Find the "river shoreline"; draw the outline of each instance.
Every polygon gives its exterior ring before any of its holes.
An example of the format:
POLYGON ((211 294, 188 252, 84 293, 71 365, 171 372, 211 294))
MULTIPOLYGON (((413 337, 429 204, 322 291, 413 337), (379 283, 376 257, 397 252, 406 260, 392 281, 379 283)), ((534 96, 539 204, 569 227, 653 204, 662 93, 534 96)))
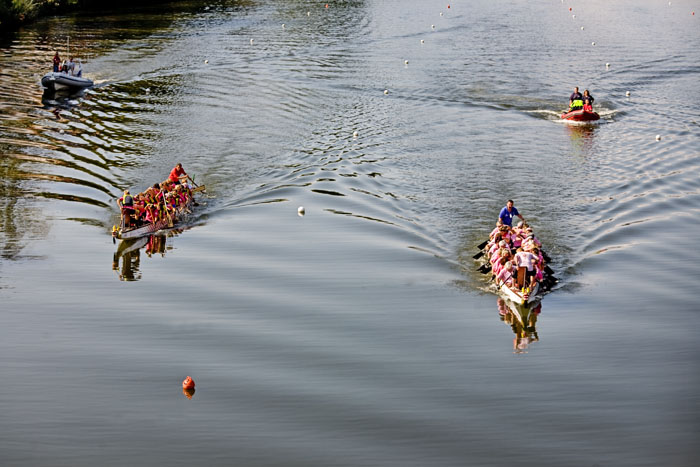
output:
MULTIPOLYGON (((104 2, 99 2, 92 0, 68 0, 62 4, 56 0, 22 0, 14 2, 10 0, 0 0, 0 37, 7 36, 15 32, 21 27, 32 23, 41 18, 80 12, 87 12, 105 8, 104 2)), ((149 4, 167 3, 169 0, 142 1, 126 0, 107 5, 111 9, 122 9, 130 7, 136 4, 142 5, 149 4)))

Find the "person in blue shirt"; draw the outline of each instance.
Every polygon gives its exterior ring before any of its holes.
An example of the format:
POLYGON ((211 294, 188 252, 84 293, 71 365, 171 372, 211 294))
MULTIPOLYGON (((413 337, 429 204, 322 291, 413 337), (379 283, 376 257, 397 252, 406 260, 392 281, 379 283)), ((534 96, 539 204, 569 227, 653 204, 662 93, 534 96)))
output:
POLYGON ((579 88, 575 87, 573 92, 570 97, 570 106, 569 111, 578 110, 582 108, 584 104, 583 101, 583 95, 579 92, 579 88))
POLYGON ((520 215, 518 211, 514 206, 513 200, 508 200, 506 206, 500 211, 499 218, 502 224, 512 226, 512 220, 514 216, 518 216, 522 220, 524 221, 524 218, 520 215))

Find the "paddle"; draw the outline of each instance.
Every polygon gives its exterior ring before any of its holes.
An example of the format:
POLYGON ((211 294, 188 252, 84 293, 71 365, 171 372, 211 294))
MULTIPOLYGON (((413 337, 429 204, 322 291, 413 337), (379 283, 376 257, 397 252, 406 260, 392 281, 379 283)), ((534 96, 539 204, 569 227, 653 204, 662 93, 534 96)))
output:
POLYGON ((474 260, 481 258, 484 254, 484 250, 480 251, 476 254, 473 257, 474 260))
POLYGON ((166 214, 168 218, 168 227, 172 228, 173 226, 173 222, 168 209, 166 200, 163 191, 161 190, 160 192, 162 196, 163 200, 163 204, 166 214))

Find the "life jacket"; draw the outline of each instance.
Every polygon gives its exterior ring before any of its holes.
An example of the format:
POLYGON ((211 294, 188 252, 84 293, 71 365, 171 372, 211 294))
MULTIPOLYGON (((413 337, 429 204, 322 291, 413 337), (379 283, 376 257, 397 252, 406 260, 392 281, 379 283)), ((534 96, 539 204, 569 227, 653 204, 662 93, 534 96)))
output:
POLYGON ((583 106, 583 100, 581 99, 576 99, 572 101, 571 105, 571 109, 578 108, 582 108, 583 106))
POLYGON ((133 208, 133 200, 132 196, 128 195, 127 195, 123 197, 123 199, 122 203, 124 207, 129 207, 133 208))

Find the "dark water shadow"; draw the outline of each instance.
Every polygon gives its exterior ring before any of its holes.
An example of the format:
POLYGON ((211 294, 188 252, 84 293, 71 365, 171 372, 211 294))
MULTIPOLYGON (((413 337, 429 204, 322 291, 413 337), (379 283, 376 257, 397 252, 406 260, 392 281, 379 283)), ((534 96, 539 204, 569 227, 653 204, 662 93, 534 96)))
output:
POLYGON ((513 339, 513 353, 518 354, 523 354, 528 353, 531 344, 539 341, 539 337, 536 327, 537 321, 542 309, 541 301, 527 305, 518 305, 509 300, 500 297, 496 299, 500 320, 506 324, 510 325, 515 336, 513 339))
POLYGON ((164 234, 152 235, 129 240, 122 240, 113 256, 112 263, 112 268, 117 274, 120 281, 137 281, 142 279, 141 264, 141 250, 144 250, 145 255, 149 258, 160 253, 161 257, 165 257, 167 251, 173 249, 172 245, 167 245, 167 238, 177 236, 186 229, 173 229, 164 234))

